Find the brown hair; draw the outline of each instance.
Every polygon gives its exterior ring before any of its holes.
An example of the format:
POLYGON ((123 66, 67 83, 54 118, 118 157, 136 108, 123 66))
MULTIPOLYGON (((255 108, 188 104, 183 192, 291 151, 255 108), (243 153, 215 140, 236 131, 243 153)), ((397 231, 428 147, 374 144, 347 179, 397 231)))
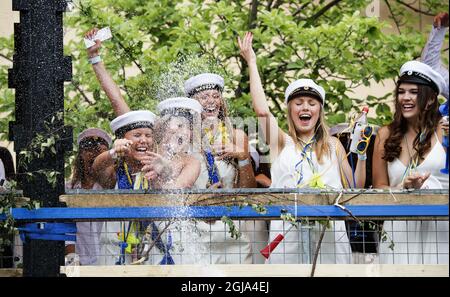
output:
MULTIPOLYGON (((431 147, 431 138, 437 128, 440 119, 439 108, 439 103, 437 98, 438 94, 429 86, 417 84, 418 90, 416 105, 418 107, 419 111, 417 122, 419 131, 413 142, 413 149, 415 152, 413 158, 417 156, 419 157, 419 162, 423 160, 426 152, 428 152, 431 147), (422 134, 422 141, 420 140, 422 134)), ((389 136, 386 140, 384 146, 384 154, 383 159, 390 162, 399 157, 402 149, 400 145, 402 140, 408 129, 408 124, 406 120, 403 116, 400 103, 398 99, 398 90, 401 83, 397 81, 397 86, 395 92, 395 110, 393 122, 388 125, 389 132, 389 136)))
MULTIPOLYGON (((319 119, 316 124, 315 129, 315 137, 316 141, 313 146, 319 163, 322 163, 322 159, 325 153, 331 156, 331 152, 329 142, 330 139, 329 130, 325 122, 325 118, 324 113, 323 106, 321 106, 320 111, 319 119)), ((295 143, 296 147, 300 147, 300 143, 298 139, 299 135, 298 131, 296 130, 292 119, 290 115, 291 105, 288 101, 288 117, 287 115, 288 120, 289 134, 295 143)))
MULTIPOLYGON (((85 164, 81 156, 84 150, 94 150, 97 154, 93 159, 97 156, 102 152, 97 149, 98 145, 94 147, 86 148, 83 146, 83 142, 88 139, 93 137, 87 137, 87 138, 80 142, 80 144, 78 148, 78 152, 75 158, 72 171, 73 173, 72 178, 70 184, 72 189, 79 182, 81 185, 85 180, 86 178, 84 174, 84 170, 85 166, 87 166, 90 164, 85 164)), ((96 140, 99 144, 104 145, 108 148, 108 144, 107 141, 102 138, 97 138, 96 140)))

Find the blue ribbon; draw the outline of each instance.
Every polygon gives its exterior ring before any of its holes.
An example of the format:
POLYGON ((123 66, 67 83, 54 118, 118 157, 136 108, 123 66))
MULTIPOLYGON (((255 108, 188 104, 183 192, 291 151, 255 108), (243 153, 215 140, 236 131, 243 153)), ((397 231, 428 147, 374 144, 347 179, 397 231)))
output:
POLYGON ((301 159, 295 166, 295 170, 300 173, 298 174, 300 175, 298 181, 297 180, 297 185, 298 187, 301 183, 303 179, 303 160, 306 158, 312 170, 314 171, 314 168, 312 164, 312 150, 310 150, 310 157, 308 157, 307 152, 308 150, 315 141, 315 137, 313 137, 313 139, 305 145, 301 153, 301 159))
POLYGON ((119 244, 120 250, 120 255, 118 261, 114 264, 119 265, 124 265, 125 263, 125 251, 128 246, 129 245, 125 242, 121 241, 119 244))
POLYGON ((23 226, 18 228, 22 242, 26 242, 26 239, 41 240, 64 241, 76 241, 76 235, 77 229, 75 223, 28 223, 23 226))
POLYGON ((134 185, 134 183, 132 184, 131 185, 128 179, 126 171, 125 173, 124 163, 122 162, 120 162, 116 175, 118 186, 119 189, 133 189, 134 185))
POLYGON ((205 154, 209 179, 209 181, 211 185, 219 182, 220 181, 217 168, 215 164, 214 156, 213 155, 210 151, 207 150, 203 153, 205 154))
POLYGON ((171 249, 172 245, 172 237, 170 231, 169 232, 167 239, 167 245, 163 243, 158 228, 154 222, 152 220, 151 224, 152 230, 151 235, 152 239, 155 243, 156 247, 162 252, 164 253, 163 259, 161 260, 159 264, 162 265, 171 265, 175 264, 175 263, 169 251, 171 249))
MULTIPOLYGON (((155 223, 152 220, 150 223, 144 222, 140 225, 144 225, 152 224, 152 238, 156 246, 160 251, 164 253, 164 257, 160 263, 161 265, 165 265, 170 264, 170 265, 175 264, 173 259, 170 254, 169 251, 172 246, 172 240, 170 235, 170 241, 166 246, 163 242, 159 233, 158 229, 155 223)), ((119 189, 134 189, 134 183, 130 185, 123 163, 121 163, 116 173, 118 186, 119 189)), ((116 263, 117 265, 121 265, 125 263, 125 250, 128 245, 126 242, 130 229, 131 223, 129 223, 128 231, 124 237, 124 241, 118 242, 121 250, 121 254, 118 261, 116 263)))

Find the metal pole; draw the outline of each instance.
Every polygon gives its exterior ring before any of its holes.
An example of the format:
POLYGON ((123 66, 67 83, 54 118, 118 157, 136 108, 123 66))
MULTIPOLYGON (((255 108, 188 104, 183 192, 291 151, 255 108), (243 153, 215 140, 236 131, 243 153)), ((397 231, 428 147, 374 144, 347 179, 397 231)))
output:
MULTIPOLYGON (((10 140, 14 141, 14 149, 17 153, 17 161, 18 185, 23 191, 24 196, 39 201, 42 207, 62 207, 57 198, 64 193, 64 152, 72 150, 72 131, 70 127, 64 127, 64 118, 57 115, 63 115, 64 109, 64 81, 70 81, 72 76, 71 63, 71 57, 63 57, 63 13, 66 8, 66 0, 13 0, 13 11, 20 11, 20 23, 14 23, 14 32, 15 52, 13 60, 13 68, 9 70, 9 87, 14 88, 16 97, 15 122, 10 122, 10 140), (53 150, 47 149, 42 156, 34 157, 30 160, 26 160, 19 152, 25 150, 29 151, 37 148, 31 144, 37 135, 44 135, 44 142, 50 137, 55 137, 56 143, 53 150), (57 172, 56 179, 56 185, 50 182, 44 172, 57 172), (33 173, 29 177, 25 173, 33 173)), ((64 241, 26 240, 24 244, 24 263, 23 276, 59 276, 59 268, 64 262, 64 241)))

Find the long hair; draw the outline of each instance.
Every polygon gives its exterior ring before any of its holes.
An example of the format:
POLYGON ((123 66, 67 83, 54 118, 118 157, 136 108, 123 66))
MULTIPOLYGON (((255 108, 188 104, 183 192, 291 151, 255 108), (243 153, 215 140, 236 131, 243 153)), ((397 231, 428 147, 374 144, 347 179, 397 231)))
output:
MULTIPOLYGON (((437 129, 440 117, 439 111, 439 103, 437 98, 438 94, 429 86, 417 84, 418 90, 416 105, 419 111, 417 122, 418 129, 418 133, 413 142, 413 149, 414 153, 413 159, 417 156, 419 157, 419 162, 423 160, 425 154, 431 149, 431 139, 436 130, 437 129)), ((384 146, 384 154, 383 159, 390 162, 399 157, 402 149, 400 145, 402 140, 408 129, 408 124, 402 113, 402 108, 398 98, 398 91, 400 84, 398 81, 395 93, 395 110, 393 122, 388 125, 389 132, 389 136, 386 140, 384 146)))
MULTIPOLYGON (((229 117, 229 108, 227 102, 224 97, 224 91, 220 89, 216 88, 213 89, 220 93, 220 108, 219 113, 217 117, 219 121, 223 123, 226 129, 228 135, 229 141, 233 142, 234 136, 234 130, 233 126, 229 117)), ((192 98, 198 100, 194 96, 206 90, 201 90, 201 91, 190 94, 190 98, 192 98)))
MULTIPOLYGON (((318 162, 322 165, 323 156, 326 155, 331 156, 331 152, 329 142, 330 138, 329 129, 325 122, 325 117, 323 108, 321 105, 320 110, 319 118, 315 126, 315 138, 316 142, 312 145, 316 154, 318 162)), ((288 117, 287 115, 288 120, 289 134, 295 143, 296 147, 300 147, 301 145, 298 139, 300 137, 299 133, 295 128, 295 126, 290 114, 291 110, 291 104, 288 103, 288 117)))
POLYGON ((0 159, 1 159, 4 166, 5 172, 5 176, 7 180, 14 180, 15 178, 15 172, 13 159, 9 150, 3 147, 0 147, 0 159))
POLYGON ((74 186, 78 183, 82 183, 85 179, 84 170, 84 163, 81 157, 81 151, 79 151, 76 156, 74 162, 72 171, 73 173, 71 181, 71 187, 73 190, 74 186))
MULTIPOLYGON (((92 164, 85 164, 83 160, 82 155, 83 151, 86 150, 95 151, 96 155, 92 158, 94 159, 103 152, 99 150, 98 151, 98 146, 85 148, 83 146, 83 142, 85 141, 82 141, 79 146, 77 155, 76 155, 73 166, 72 171, 72 178, 70 184, 71 188, 72 188, 78 183, 82 184, 86 181, 86 177, 84 173, 85 171, 85 166, 89 166, 92 164)), ((103 139, 98 139, 97 141, 101 144, 105 145, 108 149, 108 143, 103 139)))

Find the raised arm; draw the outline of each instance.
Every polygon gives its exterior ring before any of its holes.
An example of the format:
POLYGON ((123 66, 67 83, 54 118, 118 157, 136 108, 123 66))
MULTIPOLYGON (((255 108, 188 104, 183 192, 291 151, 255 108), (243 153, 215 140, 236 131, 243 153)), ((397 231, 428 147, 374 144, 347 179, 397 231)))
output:
POLYGON ((447 68, 443 66, 441 59, 441 49, 444 42, 446 33, 449 26, 449 17, 448 13, 444 12, 435 16, 432 29, 429 36, 426 44, 423 50, 421 58, 422 62, 428 65, 441 74, 444 78, 446 82, 446 88, 443 92, 443 95, 448 101, 449 97, 449 73, 447 68))
POLYGON ((92 169, 93 170, 96 182, 106 189, 113 189, 116 182, 115 167, 115 161, 109 151, 105 151, 96 157, 93 164, 92 169))
MULTIPOLYGON (((94 71, 99 82, 102 88, 106 94, 110 101, 116 116, 118 116, 130 111, 130 109, 124 99, 121 93, 119 88, 114 81, 106 69, 103 62, 101 61, 92 64, 94 71)), ((96 44, 91 47, 87 49, 87 53, 90 60, 95 57, 99 56, 99 51, 102 44, 100 40, 95 40, 96 44)), ((86 33, 85 37, 91 39, 97 32, 99 30, 95 28, 90 31, 86 33)))
POLYGON ((131 140, 123 139, 116 139, 113 145, 113 149, 104 152, 95 158, 92 168, 96 179, 96 182, 100 184, 103 188, 108 189, 114 188, 116 181, 116 168, 115 166, 117 157, 129 153, 132 142, 131 140))
POLYGON ((253 36, 251 32, 247 32, 242 40, 238 36, 238 43, 241 55, 248 64, 250 83, 250 96, 251 94, 253 108, 260 122, 260 126, 262 129, 265 142, 269 145, 272 157, 276 157, 283 147, 284 147, 286 134, 279 128, 277 120, 270 111, 261 81, 257 66, 257 59, 252 46, 252 42, 253 36))

